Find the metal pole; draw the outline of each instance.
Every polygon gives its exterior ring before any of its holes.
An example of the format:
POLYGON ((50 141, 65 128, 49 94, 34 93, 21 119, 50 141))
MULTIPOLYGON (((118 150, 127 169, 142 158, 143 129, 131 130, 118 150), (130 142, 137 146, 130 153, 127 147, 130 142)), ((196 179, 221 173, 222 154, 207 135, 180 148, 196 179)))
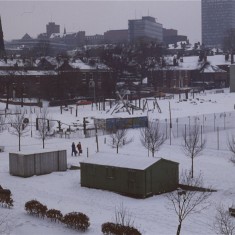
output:
POLYGON ((189 115, 189 133, 191 128, 190 127, 190 119, 191 119, 189 115))
POLYGON ((214 132, 215 130, 215 122, 216 116, 214 112, 214 114, 214 132))
POLYGON ((225 123, 226 113, 224 111, 224 131, 225 129, 225 123))
POLYGON ((177 125, 177 139, 178 137, 178 118, 176 119, 177 125))
POLYGON ((201 146, 202 144, 202 130, 203 132, 202 124, 201 126, 201 146))
POLYGON ((166 125, 166 140, 167 138, 167 119, 165 119, 166 125))
POLYGON ((96 136, 96 140, 97 148, 97 152, 99 152, 99 146, 98 139, 97 130, 97 126, 95 124, 96 136))
POLYGON ((204 114, 203 116, 203 132, 204 130, 204 114))
POLYGON ((31 103, 31 97, 30 99, 30 115, 31 129, 31 138, 32 136, 32 116, 31 103))
POLYGON ((171 134, 172 126, 171 113, 170 100, 169 103, 169 107, 170 121, 170 146, 171 144, 171 134))

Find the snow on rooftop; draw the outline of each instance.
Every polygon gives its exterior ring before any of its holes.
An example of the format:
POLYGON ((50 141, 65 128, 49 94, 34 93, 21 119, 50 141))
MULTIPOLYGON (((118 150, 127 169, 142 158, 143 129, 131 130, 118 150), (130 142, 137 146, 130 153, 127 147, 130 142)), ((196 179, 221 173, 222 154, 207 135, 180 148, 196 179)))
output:
POLYGON ((30 151, 30 149, 28 150, 18 151, 14 152, 10 152, 11 154, 26 155, 36 154, 48 152, 53 152, 62 151, 66 151, 66 149, 60 149, 56 148, 56 149, 54 148, 50 149, 46 148, 48 149, 44 149, 36 150, 36 151, 31 149, 30 151))
MULTIPOLYGON (((22 59, 7 59, 6 61, 2 59, 0 61, 0 67, 12 67, 16 66, 16 63, 18 67, 23 67, 25 64, 22 59)), ((27 60, 26 63, 28 62, 27 60)))
MULTIPOLYGON (((178 60, 178 66, 173 66, 173 60, 174 56, 168 56, 164 57, 167 66, 162 68, 157 65, 156 66, 154 69, 157 70, 197 70, 201 69, 205 62, 204 61, 200 62, 199 61, 199 57, 197 56, 186 56, 182 58, 182 61, 178 60)), ((227 66, 231 65, 231 63, 230 59, 226 61, 225 59, 225 55, 215 55, 211 56, 207 56, 207 62, 208 62, 210 66, 214 66, 210 68, 207 66, 208 72, 223 72, 222 68, 221 71, 217 66, 223 65, 227 65, 227 66)))
POLYGON ((23 71, 7 70, 0 70, 0 75, 5 76, 44 76, 53 75, 57 75, 57 72, 52 70, 48 71, 42 71, 44 70, 40 71, 34 70, 23 71))
POLYGON ((76 60, 71 62, 69 62, 69 65, 75 69, 93 70, 100 69, 108 69, 110 68, 106 65, 101 63, 95 63, 95 65, 93 66, 85 63, 79 59, 76 60))
POLYGON ((143 170, 149 167, 153 164, 159 161, 162 158, 156 158, 144 156, 141 156, 137 157, 132 155, 111 153, 98 153, 80 162, 84 163, 95 164, 100 165, 117 167, 134 169, 139 170, 143 170))
POLYGON ((205 67, 201 72, 202 73, 215 73, 213 72, 222 73, 226 73, 226 71, 219 68, 218 66, 209 65, 205 67))

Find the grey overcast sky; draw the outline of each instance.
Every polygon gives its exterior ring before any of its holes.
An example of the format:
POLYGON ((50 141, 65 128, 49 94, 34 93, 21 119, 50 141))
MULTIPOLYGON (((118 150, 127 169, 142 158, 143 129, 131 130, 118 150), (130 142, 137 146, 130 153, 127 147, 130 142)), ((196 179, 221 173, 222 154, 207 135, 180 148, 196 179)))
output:
POLYGON ((201 41, 201 21, 200 0, 189 1, 177 1, 179 0, 163 1, 156 0, 154 1, 101 1, 43 1, 16 1, 0 1, 0 13, 2 20, 2 24, 5 40, 18 39, 22 37, 26 33, 35 38, 40 33, 46 32, 46 24, 51 21, 61 26, 61 33, 65 27, 67 32, 86 31, 86 35, 102 34, 106 31, 112 29, 128 29, 128 19, 137 19, 147 15, 155 17, 157 21, 163 24, 163 27, 177 29, 179 34, 183 35, 187 35, 192 43, 201 41))

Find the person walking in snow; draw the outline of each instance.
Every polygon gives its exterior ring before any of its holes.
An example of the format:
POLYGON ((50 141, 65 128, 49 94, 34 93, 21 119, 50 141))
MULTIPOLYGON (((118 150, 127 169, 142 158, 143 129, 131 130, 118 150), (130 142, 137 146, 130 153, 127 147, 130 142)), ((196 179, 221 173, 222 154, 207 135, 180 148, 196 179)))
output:
POLYGON ((82 147, 80 141, 77 145, 78 153, 79 156, 82 152, 82 147))
POLYGON ((72 155, 71 153, 72 157, 74 153, 75 157, 77 153, 75 143, 73 141, 72 146, 72 155))

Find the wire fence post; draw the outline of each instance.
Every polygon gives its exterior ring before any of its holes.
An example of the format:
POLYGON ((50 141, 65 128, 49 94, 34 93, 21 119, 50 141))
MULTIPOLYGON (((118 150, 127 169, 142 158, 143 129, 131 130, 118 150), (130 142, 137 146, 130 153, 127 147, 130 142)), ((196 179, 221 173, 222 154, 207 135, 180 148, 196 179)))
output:
POLYGON ((97 152, 99 152, 99 144, 98 139, 97 126, 95 124, 95 130, 96 142, 97 148, 97 152))
POLYGON ((191 119, 190 116, 188 116, 189 120, 189 133, 190 131, 190 123, 191 125, 190 120, 191 119))
POLYGON ((226 113, 224 111, 224 131, 225 129, 225 123, 226 113))
POLYGON ((165 119, 166 125, 166 140, 168 135, 167 134, 167 119, 165 119))
POLYGON ((219 151, 219 127, 217 127, 217 148, 219 151))
POLYGON ((178 118, 176 119, 177 127, 177 139, 178 137, 178 118))
POLYGON ((215 127, 215 123, 216 115, 214 112, 214 131, 216 131, 215 127))
POLYGON ((202 145, 202 134, 203 128, 201 124, 201 126, 201 147, 202 145))

